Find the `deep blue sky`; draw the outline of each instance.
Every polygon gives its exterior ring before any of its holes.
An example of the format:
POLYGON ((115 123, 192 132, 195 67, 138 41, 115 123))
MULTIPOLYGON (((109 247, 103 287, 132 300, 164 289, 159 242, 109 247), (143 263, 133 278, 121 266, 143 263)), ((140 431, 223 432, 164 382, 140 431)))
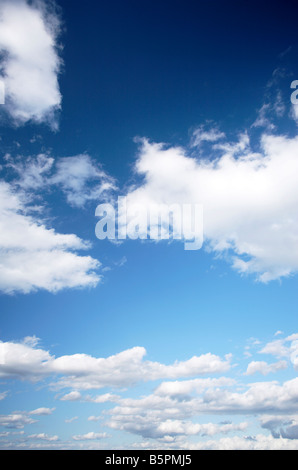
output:
POLYGON ((61 132, 52 143, 58 151, 70 155, 86 150, 96 154, 113 174, 126 178, 128 169, 127 163, 133 161, 135 149, 132 139, 137 135, 147 136, 156 141, 174 141, 183 142, 188 136, 189 129, 208 119, 224 124, 225 131, 234 130, 235 123, 240 128, 254 119, 256 110, 262 103, 264 88, 274 69, 283 65, 287 59, 278 57, 290 47, 295 48, 297 41, 297 25, 295 11, 295 2, 270 2, 232 1, 160 1, 103 1, 97 2, 86 0, 83 10, 79 1, 60 1, 65 22, 65 33, 62 37, 64 48, 62 55, 65 62, 65 71, 61 78, 61 87, 64 113, 61 117, 61 132))

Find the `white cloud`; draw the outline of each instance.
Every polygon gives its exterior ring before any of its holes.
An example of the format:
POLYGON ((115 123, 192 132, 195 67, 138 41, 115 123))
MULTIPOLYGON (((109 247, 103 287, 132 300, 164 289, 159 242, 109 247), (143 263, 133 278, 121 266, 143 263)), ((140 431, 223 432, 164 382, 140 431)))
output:
POLYGON ((107 394, 98 395, 94 397, 89 396, 85 397, 84 401, 93 403, 102 404, 100 403, 114 402, 118 401, 120 397, 117 395, 109 393, 105 393, 107 394))
MULTIPOLYGON (((211 384, 204 390, 191 396, 160 393, 158 388, 153 394, 138 398, 124 398, 119 400, 117 405, 108 412, 112 416, 105 424, 114 429, 123 430, 149 438, 161 438, 166 436, 171 432, 163 426, 163 422, 173 424, 172 435, 175 429, 181 429, 181 433, 191 434, 200 433, 208 434, 233 430, 235 427, 193 426, 193 419, 211 414, 220 415, 255 415, 259 413, 282 413, 286 415, 296 412, 296 404, 298 397, 298 379, 296 378, 280 384, 276 382, 261 382, 250 384, 240 390, 230 389, 225 386, 223 381, 221 387, 218 383, 211 384), (181 421, 181 427, 177 426, 181 421)), ((242 430, 247 427, 242 425, 242 430)))
POLYGON ((169 439, 169 437, 184 436, 192 436, 196 435, 207 436, 212 436, 218 434, 224 434, 239 431, 243 431, 247 429, 248 424, 244 422, 238 424, 228 423, 230 424, 225 424, 203 423, 205 424, 194 423, 190 421, 177 420, 173 419, 159 420, 154 421, 154 417, 145 419, 141 416, 136 416, 134 420, 132 416, 124 417, 124 419, 115 415, 108 424, 113 429, 122 430, 141 435, 143 438, 160 439, 169 439))
POLYGON ((298 334, 295 333, 285 338, 277 340, 274 340, 266 344, 259 352, 261 354, 265 354, 272 355, 279 358, 284 357, 290 360, 297 371, 298 367, 298 334))
POLYGON ((4 391, 6 392, 1 392, 0 395, 0 401, 5 399, 7 395, 8 392, 4 391))
POLYGON ((222 132, 217 129, 219 128, 213 127, 207 130, 206 131, 205 126, 202 125, 193 131, 191 143, 192 148, 193 147, 199 147, 201 146, 203 142, 215 142, 224 138, 225 138, 225 134, 222 132))
POLYGON ((79 435, 73 436, 73 439, 77 441, 88 440, 100 440, 108 437, 110 436, 106 433, 100 433, 90 432, 83 435, 79 435))
POLYGON ((47 190, 58 187, 65 194, 67 201, 71 206, 81 208, 85 206, 88 201, 98 201, 106 197, 111 191, 116 189, 115 181, 102 169, 101 165, 87 154, 82 154, 69 157, 64 157, 55 159, 48 154, 44 153, 33 157, 26 158, 18 156, 14 158, 10 155, 5 156, 6 163, 5 167, 15 172, 18 178, 13 180, 14 185, 26 192, 26 195, 33 191, 47 190))
MULTIPOLYGON (((77 389, 64 396, 61 400, 78 400, 81 396, 79 390, 102 388, 107 386, 118 387, 123 387, 143 381, 157 380, 163 378, 171 378, 188 377, 207 374, 219 373, 230 369, 230 356, 224 360, 217 356, 210 354, 203 355, 169 365, 143 360, 147 350, 140 347, 136 347, 107 358, 98 358, 83 354, 76 354, 69 356, 63 356, 56 358, 47 351, 20 343, 0 342, 0 378, 16 378, 33 381, 37 381, 49 376, 61 376, 55 386, 61 388, 69 387, 77 389)), ((116 396, 109 394, 87 399, 99 402, 115 400, 116 396)))
POLYGON ((266 344, 259 352, 259 353, 264 354, 269 354, 274 356, 281 357, 289 356, 289 350, 288 346, 285 345, 285 340, 283 339, 279 339, 281 340, 275 340, 266 344))
POLYGON ((298 415, 283 416, 269 415, 265 415, 260 418, 261 423, 261 427, 270 430, 272 436, 277 439, 281 437, 284 439, 298 439, 298 415))
POLYGON ((224 377, 218 378, 208 378, 177 381, 162 382, 157 388, 154 392, 159 396, 166 396, 173 397, 178 399, 182 399, 188 396, 193 393, 200 394, 206 390, 216 387, 227 387, 235 385, 235 380, 230 378, 224 377))
POLYGON ((88 421, 97 422, 103 419, 102 416, 95 416, 91 415, 93 416, 88 417, 88 421))
POLYGON ((57 40, 60 26, 57 14, 53 11, 49 11, 50 4, 42 0, 31 3, 25 0, 2 0, 0 6, 0 51, 5 54, 1 64, 3 71, 3 78, 5 86, 6 102, 5 108, 11 116, 15 124, 20 125, 30 121, 39 123, 46 122, 53 128, 57 128, 55 113, 61 107, 61 96, 58 83, 58 76, 61 66, 61 60, 58 53, 57 40))
MULTIPOLYGON (((96 404, 115 403, 97 416, 90 416, 87 421, 96 422, 105 419, 104 424, 112 429, 127 432, 150 440, 151 445, 169 446, 169 448, 212 448, 239 447, 258 448, 265 436, 245 436, 251 425, 255 427, 258 423, 252 420, 257 416, 262 429, 270 431, 275 442, 270 439, 266 445, 278 448, 293 446, 293 441, 297 439, 298 419, 296 415, 296 405, 298 398, 298 377, 283 382, 275 381, 264 381, 245 384, 236 379, 240 377, 239 368, 233 377, 209 377, 211 373, 232 372, 236 366, 232 367, 230 355, 226 355, 224 360, 210 353, 184 361, 177 361, 169 365, 144 359, 146 352, 144 348, 137 347, 106 358, 93 357, 86 354, 78 354, 56 357, 40 347, 40 340, 33 335, 18 343, 0 342, 0 380, 16 379, 36 382, 47 378, 47 385, 52 390, 72 387, 72 391, 57 398, 63 401, 76 401, 96 404), (127 388, 149 381, 158 381, 151 393, 139 396, 135 387, 132 398, 127 388), (103 394, 94 396, 83 394, 82 390, 104 388, 113 389, 103 394), (113 395, 112 390, 116 387, 124 392, 126 396, 113 395), (206 437, 219 436, 217 441, 207 441, 206 437), (200 436, 201 441, 196 443, 195 436, 200 436), (229 433, 234 436, 227 438, 222 436, 229 433), (197 377, 201 374, 207 374, 207 377, 197 377), (186 377, 194 377, 187 380, 180 380, 186 377), (191 442, 186 441, 192 435, 191 442), (220 422, 219 416, 224 417, 220 422)), ((55 408, 40 408, 27 412, 16 412, 9 415, 0 417, 0 425, 10 428, 21 429, 28 424, 33 424, 36 417, 50 415, 55 408)), ((252 361, 247 368, 247 374, 258 372, 265 374, 283 369, 288 363, 298 338, 298 334, 292 334, 282 340, 287 348, 287 361, 283 360, 272 364, 260 361, 252 361)), ((88 433, 72 437, 74 441, 96 441, 104 437, 105 433, 88 433)), ((47 441, 48 436, 44 434, 44 439, 36 437, 36 441, 47 441)), ((142 447, 147 445, 143 440, 142 447)), ((27 446, 25 441, 20 444, 27 446)))
POLYGON ((58 441, 59 437, 57 435, 51 436, 48 435, 44 433, 41 433, 37 434, 33 434, 28 436, 29 439, 40 440, 42 440, 50 442, 54 442, 58 441))
POLYGON ((10 294, 16 292, 28 293, 40 289, 56 292, 64 288, 70 288, 94 286, 98 284, 100 277, 97 273, 100 263, 89 256, 81 256, 75 253, 79 250, 86 250, 91 245, 72 234, 61 234, 52 229, 47 228, 40 219, 28 214, 29 209, 23 201, 18 193, 14 192, 8 183, 0 182, 0 249, 1 255, 0 268, 0 291, 10 294))
POLYGON ((238 436, 222 438, 216 441, 211 441, 211 440, 195 444, 193 443, 185 443, 181 448, 185 447, 190 450, 263 450, 298 450, 298 443, 287 439, 276 439, 271 436, 267 436, 263 434, 257 434, 259 435, 240 437, 238 436))
POLYGON ((51 179, 51 183, 61 186, 67 197, 67 201, 72 205, 78 207, 83 207, 87 201, 94 200, 98 200, 103 197, 103 194, 110 190, 115 189, 114 180, 105 173, 100 167, 98 163, 94 162, 88 154, 77 155, 77 156, 62 158, 57 161, 56 166, 56 172, 51 179))
POLYGON ((280 361, 276 363, 272 364, 268 364, 267 362, 263 361, 252 361, 248 366, 247 368, 246 375, 252 375, 258 372, 262 374, 262 375, 266 375, 283 370, 287 368, 287 362, 285 361, 280 361))
POLYGON ((4 427, 10 429, 23 429, 25 426, 33 424, 37 422, 36 417, 43 416, 47 416, 51 415, 55 408, 50 409, 48 408, 41 408, 30 411, 16 411, 6 415, 0 415, 0 427, 4 427))
POLYGON ((13 412, 13 413, 6 415, 0 415, 0 426, 3 426, 7 428, 18 429, 22 429, 27 425, 32 424, 36 422, 36 420, 32 419, 28 413, 24 412, 13 412))
POLYGON ((13 170, 19 176, 15 184, 27 192, 44 188, 45 190, 48 186, 48 175, 52 168, 54 163, 54 159, 47 154, 40 154, 35 157, 30 157, 26 159, 22 156, 14 159, 9 154, 5 156, 6 167, 13 170))
POLYGON ((71 391, 71 392, 65 395, 60 398, 61 401, 76 401, 81 400, 82 396, 80 392, 76 391, 71 391))
POLYGON ((50 408, 43 407, 34 410, 30 412, 29 411, 29 415, 46 416, 51 415, 55 409, 55 408, 50 409, 50 408))
POLYGON ((242 274, 254 274, 261 282, 266 282, 296 273, 298 269, 298 220, 297 216, 298 192, 297 178, 298 168, 298 138, 262 134, 259 153, 254 153, 250 148, 248 134, 243 134, 238 142, 217 145, 217 150, 221 150, 222 156, 213 160, 207 159, 198 159, 188 156, 186 149, 179 147, 171 147, 143 140, 135 167, 137 175, 143 177, 143 183, 132 188, 127 195, 127 206, 139 205, 147 211, 150 206, 164 204, 202 204, 204 209, 204 230, 205 248, 217 254, 227 254, 234 268, 242 274))
POLYGON ((66 421, 64 422, 69 424, 77 420, 78 420, 78 416, 77 416, 64 420, 66 421))

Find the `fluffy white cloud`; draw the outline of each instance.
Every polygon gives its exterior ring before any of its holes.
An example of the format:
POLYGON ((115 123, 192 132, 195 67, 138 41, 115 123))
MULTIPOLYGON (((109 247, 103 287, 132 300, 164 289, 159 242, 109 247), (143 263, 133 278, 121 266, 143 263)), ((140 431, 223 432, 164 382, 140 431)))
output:
MULTIPOLYGON (((81 396, 78 390, 102 388, 107 386, 122 387, 134 384, 141 381, 157 380, 163 378, 170 378, 187 377, 206 374, 219 373, 230 369, 230 356, 223 360, 219 357, 211 354, 203 355, 169 365, 144 360, 147 351, 139 346, 107 358, 98 358, 83 354, 77 354, 55 358, 47 351, 22 343, 0 342, 0 378, 15 378, 33 381, 37 381, 49 376, 61 376, 55 386, 59 387, 69 387, 77 389, 64 396, 61 400, 79 400, 81 396)), ((114 395, 110 394, 87 399, 98 403, 115 399, 114 395)))
POLYGON ((167 396, 181 400, 185 398, 189 397, 189 395, 194 393, 199 394, 203 393, 206 390, 215 387, 228 387, 236 384, 235 380, 230 378, 224 377, 218 378, 208 378, 177 381, 162 382, 157 388, 155 392, 159 396, 167 396))
POLYGON ((58 15, 53 11, 48 11, 51 3, 43 1, 11 0, 2 0, 0 4, 0 50, 4 57, 1 63, 5 87, 6 103, 5 108, 11 116, 15 124, 20 125, 32 120, 38 123, 45 122, 49 123, 53 128, 57 128, 57 122, 55 118, 55 112, 61 107, 61 95, 59 90, 58 79, 61 63, 57 46, 57 36, 60 28, 58 15))
POLYGON ((272 341, 266 344, 259 352, 261 354, 265 354, 272 355, 278 358, 283 357, 290 359, 295 369, 298 369, 298 334, 294 334, 282 339, 272 341))
POLYGON ((21 292, 26 293, 39 289, 43 289, 53 292, 66 288, 93 286, 98 284, 100 277, 97 272, 100 263, 89 256, 81 256, 77 254, 77 250, 86 250, 91 245, 72 234, 60 234, 48 228, 35 216, 28 214, 29 209, 20 196, 8 183, 0 182, 0 251, 1 255, 0 268, 0 291, 7 293, 21 292))
POLYGON ((60 398, 61 401, 76 401, 81 400, 82 396, 80 392, 76 391, 71 391, 71 392, 61 397, 60 398))
POLYGON ((222 438, 216 441, 211 441, 211 440, 195 444, 190 442, 181 446, 181 448, 185 447, 190 450, 257 450, 261 451, 268 450, 298 450, 298 443, 288 439, 276 439, 271 436, 267 436, 263 434, 259 434, 255 436, 243 436, 245 437, 238 436, 222 438))
MULTIPOLYGON (((180 434, 207 434, 228 432, 235 430, 237 426, 224 426, 228 423, 213 426, 208 422, 206 426, 199 423, 194 424, 193 419, 211 414, 220 415, 254 415, 260 413, 282 413, 286 415, 296 412, 296 404, 298 397, 298 379, 296 378, 280 384, 276 382, 261 382, 251 384, 239 391, 226 386, 224 380, 214 383, 206 382, 206 388, 193 395, 179 395, 171 393, 166 394, 162 384, 153 394, 136 399, 130 398, 120 399, 115 407, 109 411, 111 418, 105 423, 113 429, 125 430, 134 434, 139 434, 146 438, 163 438, 169 435, 180 434)), ((238 427, 238 431, 246 429, 247 425, 242 423, 238 427)))
MULTIPOLYGON (((148 444, 143 440, 139 447, 158 448, 214 448, 259 448, 263 444, 269 448, 293 448, 297 436, 298 422, 296 406, 298 398, 298 377, 283 382, 275 381, 264 381, 245 384, 239 380, 240 374, 231 363, 231 356, 227 355, 222 359, 210 353, 168 365, 158 362, 153 362, 145 359, 146 349, 137 347, 106 358, 93 357, 86 354, 78 354, 56 357, 40 347, 38 338, 31 336, 18 343, 0 341, 0 381, 11 379, 27 380, 35 382, 47 379, 47 385, 54 391, 67 387, 73 389, 69 393, 56 395, 55 398, 65 402, 75 401, 97 405, 101 411, 97 415, 88 417, 89 422, 103 421, 104 425, 116 431, 123 431, 149 440, 148 444), (82 391, 95 388, 112 388, 104 394, 92 396, 82 391), (255 431, 257 425, 272 436, 248 435, 251 425, 255 431), (144 382, 157 381, 152 392, 144 395, 144 382), (138 389, 134 388, 132 397, 127 387, 134 387, 141 383, 142 395, 138 395, 138 389), (211 373, 229 372, 230 376, 209 377, 211 373), (111 392, 116 387, 122 391, 118 396, 111 392), (217 441, 207 441, 208 436, 217 436, 217 441), (229 433, 234 437, 222 437, 229 433), (207 377, 197 377, 203 373, 207 377), (186 380, 181 380, 186 377, 193 377, 186 380)), ((245 374, 258 372, 263 373, 276 372, 289 363, 298 334, 293 334, 280 340, 279 348, 269 348, 271 352, 286 351, 286 359, 272 364, 260 361, 251 361, 245 374)), ((36 417, 50 415, 55 408, 41 408, 27 412, 16 412, 0 418, 0 426, 19 429, 35 422, 36 417)), ((55 444, 46 436, 39 438, 29 438, 19 442, 20 446, 32 446, 35 439, 34 447, 42 447, 46 442, 55 444)), ((96 441, 101 439, 105 433, 89 433, 72 437, 74 441, 96 441)), ((56 446, 63 446, 59 439, 56 446)), ((255 354, 261 353, 255 349, 255 354)))
POLYGON ((298 192, 297 178, 298 170, 298 138, 262 134, 258 154, 251 149, 248 134, 243 134, 238 142, 213 145, 207 158, 196 158, 189 156, 186 149, 179 147, 172 147, 143 140, 135 168, 137 176, 143 176, 143 182, 138 187, 134 187, 127 193, 127 206, 139 205, 146 210, 155 205, 168 204, 202 204, 204 209, 204 236, 206 248, 218 254, 229 254, 232 266, 242 274, 254 273, 260 281, 265 282, 295 273, 298 269, 298 220, 297 216, 298 192), (221 156, 212 159, 215 149, 221 152, 221 156))
POLYGON ((55 408, 50 409, 50 408, 43 407, 34 410, 28 413, 31 415, 44 416, 46 416, 51 415, 54 410, 55 412, 55 408))
POLYGON ((258 372, 262 374, 263 375, 267 375, 270 373, 278 372, 279 370, 283 370, 287 368, 287 362, 285 361, 280 361, 276 363, 270 364, 264 361, 252 361, 248 366, 247 368, 246 375, 252 375, 258 372))
POLYGON ((128 431, 134 434, 138 434, 145 438, 158 439, 167 439, 179 436, 193 436, 197 435, 204 436, 213 436, 217 434, 226 434, 232 432, 243 431, 247 429, 248 423, 244 422, 237 424, 230 423, 222 424, 207 423, 201 424, 187 421, 171 419, 161 420, 158 419, 154 420, 154 416, 149 417, 144 417, 140 415, 135 416, 134 420, 132 416, 123 416, 117 417, 116 414, 108 424, 113 429, 128 431))

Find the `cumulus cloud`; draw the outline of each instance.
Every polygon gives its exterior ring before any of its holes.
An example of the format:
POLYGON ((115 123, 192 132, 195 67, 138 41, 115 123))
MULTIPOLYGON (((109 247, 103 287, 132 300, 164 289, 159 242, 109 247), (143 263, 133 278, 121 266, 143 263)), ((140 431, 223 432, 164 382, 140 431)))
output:
POLYGON ((5 108, 17 126, 32 121, 38 123, 47 122, 53 129, 57 128, 56 112, 61 106, 61 96, 58 83, 58 77, 61 67, 57 39, 60 28, 60 19, 53 9, 48 7, 53 4, 42 0, 30 2, 26 0, 2 0, 0 4, 0 50, 2 54, 1 66, 2 70, 2 79, 5 85, 5 108))
MULTIPOLYGON (((166 444, 170 448, 210 448, 239 448, 258 448, 267 436, 247 436, 251 425, 256 426, 255 417, 259 417, 259 424, 263 430, 270 431, 272 439, 263 444, 269 447, 292 447, 297 435, 297 424, 296 405, 298 398, 298 377, 283 382, 263 380, 245 384, 239 381, 239 369, 230 377, 221 375, 211 378, 210 374, 232 373, 236 365, 231 364, 231 355, 226 355, 224 359, 209 353, 187 360, 166 364, 145 360, 146 350, 139 346, 105 358, 81 354, 56 357, 40 347, 40 340, 33 335, 20 342, 0 342, 0 380, 14 379, 38 382, 47 379, 46 384, 52 391, 70 388, 70 392, 54 397, 64 402, 90 403, 104 409, 100 414, 89 416, 88 421, 93 422, 104 420, 103 424, 114 430, 126 432, 149 440, 149 447, 159 444, 161 449, 166 444), (105 393, 93 396, 83 392, 88 389, 111 388, 105 393), (144 395, 144 383, 154 382, 154 389, 144 395), (142 395, 138 395, 137 388, 133 389, 133 396, 129 395, 129 387, 135 387, 142 383, 142 395), (111 393, 116 388, 126 395, 111 393), (217 441, 205 440, 216 435, 217 441), (195 437, 201 438, 196 444, 195 437), (232 434, 230 438, 222 436, 232 434), (192 437, 191 442, 186 439, 192 437)), ((287 349, 287 356, 282 360, 272 364, 261 361, 250 361, 245 374, 277 372, 290 363, 293 345, 297 339, 297 334, 292 334, 282 340, 287 349)), ((0 426, 19 429, 35 422, 36 417, 50 415, 55 409, 42 407, 28 412, 17 412, 0 418, 0 426)), ((74 441, 99 441, 103 433, 72 436, 74 441)), ((36 437, 36 446, 39 441, 47 442, 46 435, 44 439, 36 437)), ((143 440, 142 447, 148 445, 143 440)))
POLYGON ((127 206, 139 205, 147 211, 152 206, 164 204, 202 204, 204 211, 204 232, 205 248, 214 253, 227 255, 233 267, 242 274, 254 274, 259 281, 266 282, 296 273, 298 269, 298 220, 297 216, 298 192, 297 178, 298 168, 298 138, 268 134, 262 134, 258 153, 252 150, 248 133, 240 135, 239 142, 231 143, 214 144, 221 155, 214 159, 210 158, 214 153, 214 145, 210 150, 209 158, 198 158, 188 155, 187 148, 168 146, 161 143, 153 143, 143 138, 135 167, 136 175, 142 177, 142 182, 127 192, 127 206))
POLYGON ((288 366, 286 361, 280 361, 276 363, 270 364, 264 361, 252 361, 248 366, 247 368, 246 375, 252 375, 258 372, 262 374, 262 375, 266 375, 286 369, 288 366))
POLYGON ((267 436, 263 434, 258 434, 255 436, 243 436, 225 437, 215 441, 210 440, 199 443, 184 443, 189 450, 257 450, 261 451, 268 450, 298 450, 298 443, 287 439, 276 439, 271 436, 267 436))
POLYGON ((269 430, 274 438, 279 439, 277 438, 290 439, 298 439, 298 419, 297 415, 285 416, 271 415, 266 415, 261 417, 260 422, 261 420, 261 427, 269 430))
POLYGON ((100 280, 98 270, 100 263, 89 256, 80 256, 76 251, 88 249, 91 245, 73 234, 61 234, 48 227, 34 215, 28 215, 29 208, 18 193, 14 191, 11 185, 0 181, 0 250, 1 254, 0 291, 10 294, 17 292, 28 293, 39 289, 43 289, 52 292, 56 292, 64 288, 84 287, 97 285, 100 280))
POLYGON ((117 418, 115 415, 112 420, 108 424, 113 429, 128 431, 129 432, 140 435, 145 438, 158 439, 167 439, 179 436, 213 436, 217 434, 226 434, 231 432, 242 431, 246 430, 248 425, 246 422, 235 424, 231 423, 227 424, 221 424, 207 423, 201 424, 188 421, 169 419, 163 421, 146 418, 138 415, 134 421, 131 416, 117 418))
POLYGON ((46 408, 42 408, 27 412, 22 411, 22 412, 17 411, 7 415, 0 415, 0 425, 7 428, 18 429, 23 429, 27 425, 35 423, 37 419, 34 419, 30 416, 45 416, 51 414, 54 409, 50 410, 46 408))
MULTIPOLYGON (((61 376, 55 386, 63 388, 68 387, 77 389, 64 396, 61 400, 79 400, 81 396, 79 390, 102 388, 107 386, 122 387, 134 384, 141 381, 157 380, 163 378, 189 377, 199 375, 218 373, 229 370, 231 357, 223 359, 215 355, 209 354, 194 357, 186 361, 178 361, 170 365, 144 360, 147 351, 141 347, 136 347, 106 358, 98 358, 83 354, 77 354, 55 358, 47 351, 21 343, 6 342, 0 342, 0 379, 15 378, 32 381, 37 381, 49 376, 61 376)), ((114 400, 115 396, 110 394, 92 398, 88 397, 90 401, 101 402, 114 400)))
POLYGON ((284 357, 290 360, 297 371, 298 367, 298 334, 294 334, 278 340, 274 340, 266 344, 259 352, 261 354, 265 354, 272 355, 279 358, 284 357))
POLYGON ((71 391, 71 392, 61 397, 60 398, 61 401, 76 401, 81 400, 82 396, 80 392, 76 391, 71 391))
MULTIPOLYGON (((216 434, 220 435, 231 432, 236 432, 239 439, 239 432, 246 431, 249 425, 246 421, 238 423, 198 423, 193 420, 198 419, 202 420, 203 415, 249 415, 253 416, 259 413, 284 413, 283 422, 286 416, 296 411, 295 404, 297 400, 297 378, 280 384, 276 382, 256 383, 248 385, 244 390, 238 391, 226 387, 223 380, 222 385, 212 383, 206 383, 206 389, 191 396, 160 393, 158 388, 153 394, 136 399, 126 398, 119 400, 117 405, 108 412, 112 416, 105 424, 113 429, 125 431, 150 439, 170 440, 175 438, 175 444, 177 444, 176 438, 180 436, 184 437, 192 435, 211 436, 216 434)), ((290 428, 285 428, 280 432, 280 436, 288 430, 288 439, 291 431, 294 437, 295 429, 294 425, 290 428)))
POLYGON ((7 428, 17 429, 21 429, 25 427, 26 425, 35 423, 37 421, 33 419, 26 413, 18 412, 17 412, 6 415, 0 415, 0 426, 3 426, 7 428))
POLYGON ((50 409, 50 408, 43 407, 34 410, 28 413, 31 415, 44 416, 46 416, 51 415, 55 409, 55 408, 50 409))

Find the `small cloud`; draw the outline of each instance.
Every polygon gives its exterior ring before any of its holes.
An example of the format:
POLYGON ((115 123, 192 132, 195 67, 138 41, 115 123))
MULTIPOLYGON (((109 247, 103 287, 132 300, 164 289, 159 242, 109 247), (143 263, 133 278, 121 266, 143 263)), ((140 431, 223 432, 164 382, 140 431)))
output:
POLYGON ((77 435, 72 437, 75 441, 94 440, 98 440, 105 439, 109 437, 111 437, 106 433, 100 433, 90 432, 83 435, 77 435))
POLYGON ((78 418, 77 416, 74 417, 69 419, 65 419, 65 423, 71 423, 79 419, 78 418))
POLYGON ((82 396, 80 392, 76 391, 73 391, 65 395, 60 398, 61 401, 77 401, 81 400, 82 396))
POLYGON ((190 146, 193 148, 195 147, 199 147, 205 142, 215 142, 223 139, 226 137, 224 133, 218 130, 218 128, 216 127, 211 128, 207 130, 206 129, 204 125, 202 125, 195 130, 194 130, 192 135, 191 142, 190 146))

